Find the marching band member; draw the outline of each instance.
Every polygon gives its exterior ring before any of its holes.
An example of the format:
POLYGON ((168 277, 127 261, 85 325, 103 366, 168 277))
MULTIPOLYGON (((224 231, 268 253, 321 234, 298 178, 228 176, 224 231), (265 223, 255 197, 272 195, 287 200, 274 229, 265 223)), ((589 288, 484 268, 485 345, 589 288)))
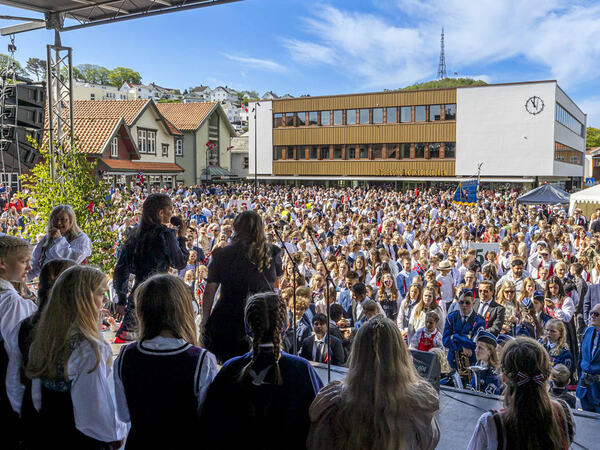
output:
POLYGON ((488 394, 500 395, 502 382, 499 370, 499 359, 496 351, 497 343, 496 337, 491 333, 481 330, 476 337, 476 347, 475 351, 478 367, 472 369, 473 373, 469 387, 476 391, 488 394))

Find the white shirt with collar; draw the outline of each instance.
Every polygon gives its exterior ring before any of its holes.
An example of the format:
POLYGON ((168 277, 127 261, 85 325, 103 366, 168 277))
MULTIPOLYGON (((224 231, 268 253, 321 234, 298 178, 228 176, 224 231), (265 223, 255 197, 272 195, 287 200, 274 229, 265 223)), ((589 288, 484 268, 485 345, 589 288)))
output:
POLYGON ((46 249, 44 255, 44 251, 42 242, 38 243, 34 250, 31 263, 32 268, 28 273, 28 279, 30 280, 38 276, 44 263, 56 259, 68 259, 80 264, 91 255, 92 249, 92 244, 90 239, 86 234, 82 232, 70 242, 63 236, 53 240, 46 249))
POLYGON ((321 360, 322 361, 317 361, 316 356, 317 358, 318 346, 320 345, 322 346, 321 355, 321 359, 323 359, 327 353, 327 335, 325 334, 322 339, 318 339, 316 335, 314 341, 312 351, 312 360, 316 362, 324 362, 321 360))
POLYGON ((21 383, 20 374, 22 360, 22 356, 18 344, 18 334, 20 327, 20 323, 25 319, 33 314, 37 310, 37 306, 33 301, 22 298, 17 292, 12 283, 0 278, 0 332, 5 350, 8 356, 8 364, 6 376, 6 380, 2 380, 5 384, 9 400, 14 411, 20 414, 22 401, 25 388, 21 383))

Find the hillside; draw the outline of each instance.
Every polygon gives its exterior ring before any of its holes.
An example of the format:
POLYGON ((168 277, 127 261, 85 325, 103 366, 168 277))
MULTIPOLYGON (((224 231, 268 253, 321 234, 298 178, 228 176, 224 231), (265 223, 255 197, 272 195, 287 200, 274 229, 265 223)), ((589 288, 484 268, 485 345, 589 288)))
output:
POLYGON ((428 81, 429 82, 418 83, 399 89, 400 90, 414 90, 431 89, 450 88, 466 86, 471 86, 486 85, 487 83, 481 80, 477 80, 469 78, 443 78, 445 79, 428 81))

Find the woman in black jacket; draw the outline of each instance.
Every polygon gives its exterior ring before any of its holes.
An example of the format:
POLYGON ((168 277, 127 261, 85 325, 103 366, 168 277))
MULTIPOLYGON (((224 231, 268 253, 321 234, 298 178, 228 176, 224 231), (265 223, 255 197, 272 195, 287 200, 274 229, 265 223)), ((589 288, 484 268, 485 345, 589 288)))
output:
POLYGON ((186 266, 189 253, 187 249, 185 235, 187 228, 187 224, 181 223, 181 219, 174 218, 173 222, 180 221, 177 230, 166 226, 172 221, 173 209, 171 200, 166 194, 152 194, 143 202, 142 215, 140 223, 125 243, 122 249, 114 272, 113 281, 118 296, 117 309, 117 315, 123 317, 122 323, 116 335, 114 343, 122 343, 132 340, 127 334, 135 329, 135 308, 133 296, 136 288, 153 274, 168 272, 169 268, 182 269, 186 266), (135 275, 135 284, 129 293, 129 278, 131 274, 135 275))

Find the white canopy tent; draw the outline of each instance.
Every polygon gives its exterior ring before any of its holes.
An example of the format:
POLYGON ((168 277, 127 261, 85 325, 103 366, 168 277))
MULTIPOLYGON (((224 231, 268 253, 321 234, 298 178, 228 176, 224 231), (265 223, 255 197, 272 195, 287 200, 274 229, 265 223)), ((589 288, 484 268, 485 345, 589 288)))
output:
POLYGON ((571 215, 575 207, 581 209, 584 215, 589 218, 590 215, 598 208, 600 208, 600 185, 597 185, 577 192, 570 195, 570 203, 569 212, 571 215))

